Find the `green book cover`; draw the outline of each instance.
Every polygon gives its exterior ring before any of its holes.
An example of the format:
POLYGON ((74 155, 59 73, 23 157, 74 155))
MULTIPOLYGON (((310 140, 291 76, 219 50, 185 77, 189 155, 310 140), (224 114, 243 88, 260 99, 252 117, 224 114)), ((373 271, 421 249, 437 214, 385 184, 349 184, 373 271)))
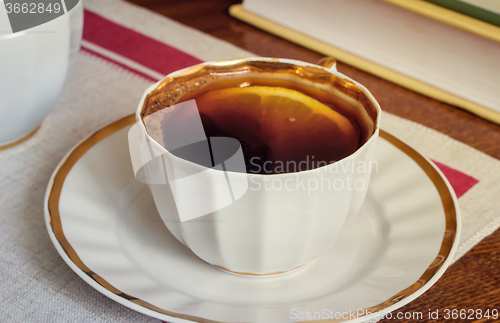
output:
POLYGON ((500 5, 496 4, 493 7, 488 0, 468 0, 464 1, 456 0, 424 0, 426 1, 454 11, 471 17, 491 24, 500 27, 500 11, 495 10, 497 6, 500 10, 500 5))

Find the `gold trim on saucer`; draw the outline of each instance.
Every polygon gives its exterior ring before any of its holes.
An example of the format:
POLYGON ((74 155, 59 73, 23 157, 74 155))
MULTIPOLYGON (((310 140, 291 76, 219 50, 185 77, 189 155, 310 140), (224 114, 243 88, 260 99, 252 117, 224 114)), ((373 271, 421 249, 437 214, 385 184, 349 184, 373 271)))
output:
POLYGON ((234 274, 244 276, 263 277, 279 275, 292 272, 301 267, 303 266, 301 265, 300 265, 292 269, 284 271, 278 272, 269 273, 261 274, 242 272, 238 272, 230 270, 221 266, 213 265, 211 265, 223 271, 234 274))
POLYGON ((88 276, 104 288, 114 294, 140 306, 159 313, 170 316, 202 323, 220 323, 218 322, 197 317, 170 312, 165 310, 132 296, 122 292, 87 267, 82 261, 65 236, 62 226, 59 210, 59 201, 65 179, 72 168, 86 152, 92 148, 95 144, 121 129, 135 122, 135 115, 130 115, 115 122, 99 130, 90 136, 76 147, 73 150, 61 163, 57 170, 57 172, 50 184, 48 196, 48 212, 49 220, 53 233, 66 254, 74 264, 88 276))
POLYGON ((26 141, 32 137, 37 133, 41 126, 42 125, 38 125, 38 126, 25 136, 20 139, 8 144, 1 146, 0 147, 0 151, 8 149, 18 145, 26 141))
MULTIPOLYGON (((126 126, 135 122, 135 115, 130 115, 111 124, 94 133, 72 150, 68 156, 62 161, 49 185, 47 209, 51 230, 62 248, 73 264, 93 280, 108 291, 122 298, 146 309, 169 316, 202 323, 218 323, 218 322, 198 317, 171 312, 157 307, 140 299, 122 292, 91 270, 84 264, 66 238, 62 227, 59 209, 59 202, 65 179, 72 168, 88 150, 102 140, 126 126)), ((373 313, 384 309, 398 302, 414 293, 420 289, 435 276, 438 271, 449 257, 457 234, 457 215, 452 195, 444 180, 434 166, 416 151, 395 137, 381 130, 380 136, 391 143, 410 157, 420 166, 429 177, 440 194, 445 214, 446 229, 441 248, 437 256, 418 281, 409 287, 393 296, 384 302, 365 310, 373 313)), ((337 322, 337 320, 326 320, 320 322, 337 322)))
POLYGON ((457 232, 457 212, 452 195, 445 181, 432 164, 415 150, 403 142, 387 132, 380 130, 380 136, 399 149, 415 161, 427 175, 431 180, 435 186, 440 196, 445 214, 445 231, 442 244, 438 254, 434 260, 419 279, 413 284, 384 302, 375 306, 369 308, 364 311, 372 313, 382 310, 390 306, 411 295, 425 285, 440 269, 448 258, 450 254, 456 238, 457 232))

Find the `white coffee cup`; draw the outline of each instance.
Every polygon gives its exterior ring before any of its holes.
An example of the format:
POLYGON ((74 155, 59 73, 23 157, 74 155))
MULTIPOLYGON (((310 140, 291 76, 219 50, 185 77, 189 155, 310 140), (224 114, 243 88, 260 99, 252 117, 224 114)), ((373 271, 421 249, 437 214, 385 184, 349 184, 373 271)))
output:
MULTIPOLYGON (((168 180, 163 182, 157 178, 149 178, 149 186, 161 218, 172 234, 204 261, 221 269, 238 274, 255 276, 278 274, 289 271, 315 260, 332 246, 344 225, 358 213, 364 200, 368 187, 370 171, 360 172, 358 166, 362 164, 369 165, 372 160, 378 135, 381 110, 377 102, 365 87, 338 72, 334 66, 326 67, 288 59, 251 58, 242 60, 203 63, 196 67, 175 72, 151 87, 146 91, 137 109, 135 134, 139 133, 145 139, 131 140, 133 135, 129 132, 129 141, 134 170, 146 162, 136 160, 141 151, 150 151, 158 163, 151 168, 166 172, 168 180), (274 68, 281 64, 295 68, 302 74, 322 72, 323 76, 335 79, 342 95, 348 104, 354 104, 360 109, 367 109, 363 104, 369 105, 371 128, 368 140, 352 154, 335 163, 310 170, 278 174, 252 174, 208 168, 178 157, 163 147, 164 143, 147 132, 142 116, 145 101, 152 92, 168 83, 210 67, 221 70, 244 66, 255 62, 274 68), (180 214, 182 209, 192 208, 201 199, 215 202, 213 206, 221 201, 221 207, 193 220, 185 220, 180 214), (225 176, 234 195, 231 203, 224 202, 228 190, 224 186, 226 182, 219 180, 225 176), (172 177, 185 178, 185 174, 195 174, 184 183, 172 184, 172 177), (140 148, 140 140, 149 144, 148 149, 140 148), (347 179, 351 178, 351 190, 347 186, 340 188, 340 183, 348 186, 347 179), (344 93, 355 93, 359 100, 353 98, 344 93), (330 183, 327 190, 325 182, 330 183), (325 185, 320 190, 318 185, 325 185)), ((149 176, 158 176, 159 172, 151 171, 149 176)))
POLYGON ((67 74, 70 55, 77 52, 80 44, 83 19, 83 6, 80 1, 70 12, 41 25, 20 32, 12 33, 10 29, 7 14, 3 0, 0 0, 0 69, 0 110, 3 116, 0 121, 0 147, 8 145, 23 139, 34 131, 53 108, 63 88, 67 74))

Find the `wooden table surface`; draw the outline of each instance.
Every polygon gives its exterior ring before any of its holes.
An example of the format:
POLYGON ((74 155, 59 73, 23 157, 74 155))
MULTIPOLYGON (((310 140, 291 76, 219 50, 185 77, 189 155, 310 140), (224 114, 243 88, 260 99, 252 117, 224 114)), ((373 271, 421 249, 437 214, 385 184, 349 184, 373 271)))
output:
MULTIPOLYGON (((423 312, 423 320, 408 319, 394 320, 384 320, 380 322, 438 322, 427 318, 429 311, 439 310, 442 319, 444 309, 476 309, 486 310, 495 308, 500 311, 500 229, 486 238, 448 269, 440 280, 424 294, 414 301, 394 312, 423 312)), ((365 85, 373 94, 380 104, 383 110, 430 127, 500 160, 500 127, 457 108, 434 100, 413 92, 347 65, 339 61, 338 70, 365 85)), ((308 62, 315 63, 321 59, 322 55, 267 33, 231 17, 228 13, 229 6, 242 1, 226 0, 127 0, 139 5, 261 56, 297 59, 308 62)), ((463 320, 463 322, 488 322, 492 320, 463 320)))

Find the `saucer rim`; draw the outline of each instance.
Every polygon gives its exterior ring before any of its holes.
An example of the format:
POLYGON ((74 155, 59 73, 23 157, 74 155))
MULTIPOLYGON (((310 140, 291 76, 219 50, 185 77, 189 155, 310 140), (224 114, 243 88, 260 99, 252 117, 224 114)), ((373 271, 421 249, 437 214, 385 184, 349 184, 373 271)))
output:
MULTIPOLYGON (((104 295, 123 305, 142 313, 160 319, 173 319, 177 322, 186 321, 205 323, 222 323, 222 322, 165 310, 140 299, 122 292, 113 286, 86 266, 68 241, 63 231, 59 209, 59 201, 66 177, 83 155, 99 142, 123 128, 136 122, 134 113, 109 124, 90 135, 73 147, 61 161, 54 171, 49 182, 44 199, 44 210, 47 230, 56 249, 68 266, 86 282, 104 295)), ((461 228, 461 219, 456 196, 451 186, 440 170, 428 159, 411 147, 394 136, 379 128, 379 136, 387 141, 412 159, 424 171, 438 191, 443 207, 446 222, 445 231, 439 252, 433 261, 417 281, 413 284, 392 296, 384 302, 365 309, 365 313, 375 313, 384 310, 388 313, 409 303, 427 291, 443 274, 449 265, 458 246, 461 228)), ((348 322, 360 322, 365 320, 367 316, 362 316, 348 322)), ((303 323, 312 323, 315 321, 303 321, 303 323)), ((332 320, 325 320, 324 322, 335 322, 332 320)))

